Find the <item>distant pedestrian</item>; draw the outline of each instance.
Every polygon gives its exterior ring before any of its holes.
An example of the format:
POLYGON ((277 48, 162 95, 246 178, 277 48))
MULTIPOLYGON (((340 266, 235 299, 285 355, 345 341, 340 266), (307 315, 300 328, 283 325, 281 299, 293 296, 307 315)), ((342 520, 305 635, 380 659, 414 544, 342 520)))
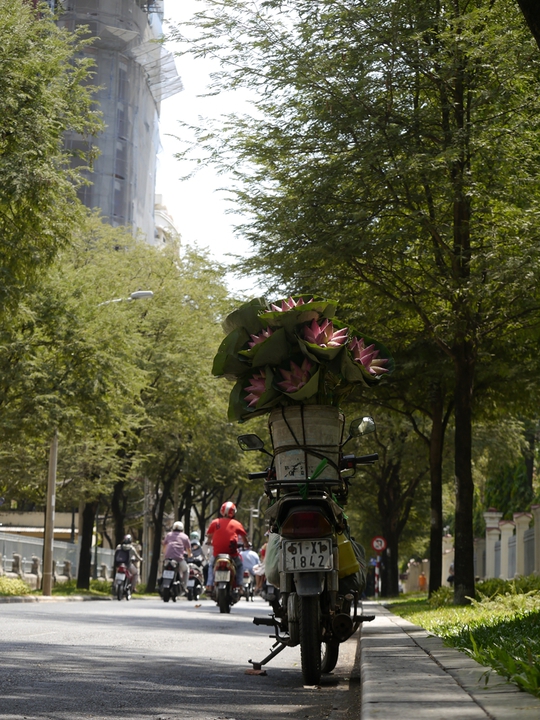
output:
POLYGON ((427 587, 427 578, 424 572, 421 572, 418 581, 419 590, 422 592, 425 592, 427 587))
POLYGON ((454 563, 452 563, 449 568, 449 574, 447 578, 447 582, 449 583, 450 587, 453 587, 454 583, 454 563))

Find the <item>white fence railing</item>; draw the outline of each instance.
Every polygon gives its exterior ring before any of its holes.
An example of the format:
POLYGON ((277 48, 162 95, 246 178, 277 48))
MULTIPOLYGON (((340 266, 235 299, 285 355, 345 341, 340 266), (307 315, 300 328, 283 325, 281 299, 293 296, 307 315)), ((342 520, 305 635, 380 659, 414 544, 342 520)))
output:
MULTIPOLYGON (((509 580, 519 576, 535 574, 540 575, 540 505, 533 505, 530 512, 513 513, 513 520, 503 520, 501 512, 491 509, 484 513, 486 528, 485 537, 474 540, 475 566, 475 575, 477 579, 499 578, 509 580)), ((419 577, 423 571, 429 582, 429 560, 418 561, 410 561, 403 580, 405 591, 415 591, 420 589, 419 577)), ((443 585, 449 585, 448 578, 451 565, 454 561, 453 537, 447 535, 443 540, 443 585)))
MULTIPOLYGON (((19 574, 24 578, 25 576, 40 575, 40 567, 43 554, 43 538, 24 537, 14 534, 0 532, 0 574, 19 574)), ((56 575, 66 575, 69 567, 69 575, 76 577, 80 550, 80 545, 61 541, 53 541, 53 559, 56 575)), ((110 578, 113 564, 115 550, 97 547, 92 549, 92 565, 97 560, 98 575, 103 576, 103 566, 106 566, 105 575, 110 578)))

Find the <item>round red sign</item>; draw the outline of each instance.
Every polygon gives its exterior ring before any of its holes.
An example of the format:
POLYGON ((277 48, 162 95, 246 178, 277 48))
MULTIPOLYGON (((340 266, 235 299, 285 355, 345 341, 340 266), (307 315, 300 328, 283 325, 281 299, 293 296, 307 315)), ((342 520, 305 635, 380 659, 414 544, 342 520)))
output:
POLYGON ((387 543, 384 537, 379 536, 375 536, 372 540, 371 544, 373 549, 378 553, 379 553, 385 550, 387 546, 387 543))

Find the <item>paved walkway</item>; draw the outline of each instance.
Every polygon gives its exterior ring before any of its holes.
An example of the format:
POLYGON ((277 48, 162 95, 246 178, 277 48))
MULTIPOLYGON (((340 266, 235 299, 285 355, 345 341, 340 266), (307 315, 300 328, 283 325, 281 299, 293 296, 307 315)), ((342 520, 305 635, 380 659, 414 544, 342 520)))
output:
POLYGON ((375 621, 363 625, 361 639, 361 720, 487 720, 540 720, 540 699, 524 692, 495 673, 491 673, 486 687, 485 674, 487 669, 456 649, 445 647, 440 639, 429 635, 425 630, 393 614, 376 602, 363 602, 364 614, 376 614, 375 621))

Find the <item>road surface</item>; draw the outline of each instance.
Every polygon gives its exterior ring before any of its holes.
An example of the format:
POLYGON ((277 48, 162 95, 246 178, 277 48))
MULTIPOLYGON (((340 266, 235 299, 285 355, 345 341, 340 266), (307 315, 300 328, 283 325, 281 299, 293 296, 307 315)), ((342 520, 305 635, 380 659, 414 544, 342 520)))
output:
POLYGON ((355 659, 357 635, 343 645, 339 663, 333 674, 324 677, 319 688, 302 687, 299 648, 286 649, 266 666, 267 676, 246 674, 249 659, 261 660, 268 652, 273 641, 268 636, 272 629, 253 625, 252 616, 269 614, 269 606, 258 597, 252 604, 243 600, 233 607, 230 615, 221 614, 212 601, 165 603, 158 599, 125 601, 45 602, 26 604, 0 604, 0 719, 5 720, 68 720, 112 718, 135 720, 312 720, 356 720, 359 716, 359 684, 349 680, 355 659))

